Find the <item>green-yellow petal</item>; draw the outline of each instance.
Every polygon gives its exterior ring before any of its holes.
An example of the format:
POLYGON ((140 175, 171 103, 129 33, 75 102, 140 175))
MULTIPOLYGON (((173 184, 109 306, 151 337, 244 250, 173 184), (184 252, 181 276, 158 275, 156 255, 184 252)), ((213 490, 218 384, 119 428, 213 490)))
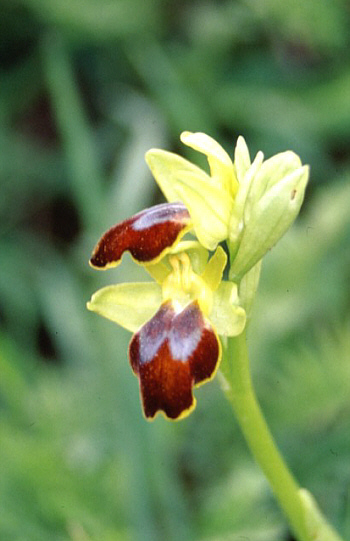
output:
POLYGON ((235 199, 230 220, 229 231, 230 249, 234 254, 238 240, 239 240, 243 230, 244 222, 243 217, 245 209, 245 205, 252 182, 255 176, 259 170, 263 162, 264 157, 263 153, 259 151, 250 167, 246 170, 247 161, 245 166, 241 164, 241 175, 245 170, 244 176, 241 177, 239 190, 235 199))
POLYGON ((248 148, 244 138, 240 135, 237 140, 234 157, 234 165, 238 182, 242 184, 244 178, 246 173, 251 166, 251 162, 248 148))
POLYGON ((227 261, 227 256, 225 252, 221 246, 218 247, 214 254, 208 262, 202 275, 202 278, 210 288, 213 292, 217 289, 222 279, 223 272, 225 268, 227 261))
POLYGON ((156 282, 145 283, 125 283, 107 286, 99 290, 93 294, 91 300, 87 304, 87 308, 120 325, 131 332, 135 332, 150 319, 151 319, 158 309, 162 301, 162 291, 160 286, 156 282))
POLYGON ((243 331, 246 323, 246 314, 244 309, 238 305, 238 297, 236 284, 232 282, 222 281, 214 294, 212 310, 210 314, 210 320, 215 327, 219 335, 228 336, 237 336, 243 331))
POLYGON ((243 213, 247 198, 250 190, 255 178, 263 163, 264 156, 262 152, 259 151, 250 167, 246 171, 245 175, 242 179, 239 190, 234 203, 233 215, 239 217, 240 220, 243 216, 243 213))

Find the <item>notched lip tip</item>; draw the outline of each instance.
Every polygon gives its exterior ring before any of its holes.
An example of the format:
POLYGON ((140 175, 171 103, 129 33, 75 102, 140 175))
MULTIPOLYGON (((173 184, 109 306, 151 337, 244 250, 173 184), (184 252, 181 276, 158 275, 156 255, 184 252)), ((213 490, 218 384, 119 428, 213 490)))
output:
POLYGON ((156 420, 156 418, 162 418, 167 421, 170 421, 175 422, 180 421, 186 418, 193 412, 196 407, 197 401, 195 397, 193 395, 193 401, 189 408, 186 409, 181 412, 180 413, 177 417, 169 417, 163 409, 159 409, 155 412, 153 416, 147 416, 143 409, 142 412, 144 417, 147 421, 152 422, 156 420))

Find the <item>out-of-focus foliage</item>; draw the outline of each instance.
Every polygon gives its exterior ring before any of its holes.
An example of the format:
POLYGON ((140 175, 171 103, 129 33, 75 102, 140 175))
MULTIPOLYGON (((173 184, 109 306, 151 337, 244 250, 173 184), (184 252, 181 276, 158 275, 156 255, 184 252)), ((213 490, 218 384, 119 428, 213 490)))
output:
POLYGON ((217 381, 197 391, 198 408, 187 420, 172 424, 160 419, 150 424, 142 418, 136 381, 126 361, 128 334, 84 309, 91 292, 110 282, 142 279, 138 269, 127 260, 116 270, 98 274, 86 265, 93 245, 105 228, 161 198, 144 164, 144 151, 153 146, 179 151, 178 135, 183 129, 206 131, 232 151, 237 135, 242 132, 252 150, 263 149, 267 155, 289 148, 299 153, 303 162, 311 164, 311 182, 301 219, 264 262, 261 287, 249 336, 255 384, 274 435, 301 484, 312 490, 324 511, 346 539, 350 537, 350 96, 350 12, 347 0, 242 0, 181 2, 168 0, 0 0, 0 48, 0 538, 9 541, 112 541, 211 540, 290 541, 285 523, 261 473, 251 459, 217 381))

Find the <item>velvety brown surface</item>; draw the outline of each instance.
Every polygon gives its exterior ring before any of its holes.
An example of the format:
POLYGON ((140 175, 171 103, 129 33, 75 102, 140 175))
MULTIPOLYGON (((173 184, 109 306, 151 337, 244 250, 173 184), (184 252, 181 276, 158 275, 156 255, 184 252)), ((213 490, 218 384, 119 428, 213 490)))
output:
POLYGON ((130 218, 114 226, 103 235, 94 250, 90 262, 91 266, 102 269, 112 264, 117 264, 125 251, 129 251, 134 259, 142 263, 150 262, 156 258, 167 248, 173 245, 181 233, 190 224, 190 216, 185 206, 181 203, 165 203, 144 210, 130 218))
POLYGON ((220 352, 218 340, 208 321, 204 319, 197 301, 192 302, 185 309, 178 313, 174 311, 171 301, 166 301, 152 319, 147 323, 134 335, 129 347, 129 355, 131 366, 140 379, 140 388, 145 416, 152 417, 161 409, 170 418, 175 419, 192 407, 194 401, 192 393, 193 386, 211 377, 215 370, 219 357, 220 352))

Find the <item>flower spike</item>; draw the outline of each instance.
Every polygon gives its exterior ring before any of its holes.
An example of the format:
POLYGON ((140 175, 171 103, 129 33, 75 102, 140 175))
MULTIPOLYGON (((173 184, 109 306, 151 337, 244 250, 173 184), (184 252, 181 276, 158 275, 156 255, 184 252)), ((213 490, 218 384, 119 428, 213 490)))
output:
POLYGON ((178 243, 183 236, 192 226, 190 216, 186 208, 181 202, 160 204, 144 210, 109 229, 102 237, 95 248, 89 264, 96 269, 104 270, 119 265, 124 251, 129 251, 136 262, 143 264, 155 263, 165 255, 169 249, 178 243))
POLYGON ((88 309, 102 315, 134 333, 129 346, 129 359, 133 372, 138 376, 144 413, 148 419, 153 419, 159 411, 170 419, 181 419, 195 408, 193 388, 213 377, 221 360, 221 338, 238 336, 243 332, 258 285, 262 258, 286 231, 294 220, 301 206, 309 174, 308 168, 302 165, 298 156, 291 151, 283 152, 265 161, 260 151, 252 162, 244 137, 238 138, 233 162, 221 145, 205 133, 185 131, 180 136, 182 143, 207 156, 209 168, 208 172, 174 153, 159 149, 151 149, 146 154, 146 161, 168 202, 145 210, 113 227, 103 235, 94 250, 89 264, 98 269, 106 269, 118 265, 125 251, 129 251, 133 259, 143 266, 154 281, 111 285, 97 291, 87 305, 88 309), (180 240, 191 229, 198 240, 180 240))

